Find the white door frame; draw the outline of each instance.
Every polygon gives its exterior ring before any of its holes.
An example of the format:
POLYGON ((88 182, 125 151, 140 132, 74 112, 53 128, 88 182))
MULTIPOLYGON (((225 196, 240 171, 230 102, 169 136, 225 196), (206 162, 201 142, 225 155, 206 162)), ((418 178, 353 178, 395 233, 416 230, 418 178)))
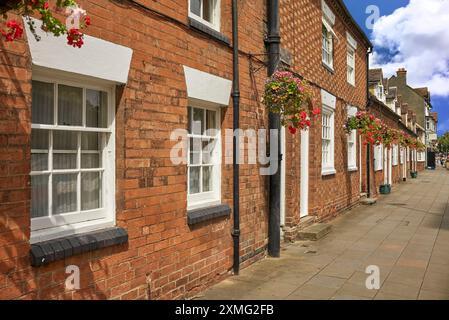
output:
POLYGON ((384 147, 383 148, 383 165, 384 181, 384 185, 388 184, 388 148, 384 147))
POLYGON ((281 169, 280 167, 281 172, 280 201, 280 217, 281 235, 282 233, 282 228, 285 224, 286 210, 285 202, 286 196, 285 198, 286 184, 286 156, 287 158, 286 151, 286 131, 284 126, 282 126, 280 132, 280 138, 281 142, 280 149, 280 153, 282 154, 281 169))
POLYGON ((391 148, 386 149, 388 150, 388 183, 389 185, 393 185, 393 149, 391 148))
POLYGON ((363 136, 359 135, 359 191, 361 195, 362 191, 362 185, 363 175, 362 168, 363 168, 362 161, 362 137, 363 136))
POLYGON ((308 216, 309 208, 308 209, 309 201, 309 139, 310 135, 309 130, 301 130, 301 150, 300 161, 301 169, 300 178, 300 218, 308 216))

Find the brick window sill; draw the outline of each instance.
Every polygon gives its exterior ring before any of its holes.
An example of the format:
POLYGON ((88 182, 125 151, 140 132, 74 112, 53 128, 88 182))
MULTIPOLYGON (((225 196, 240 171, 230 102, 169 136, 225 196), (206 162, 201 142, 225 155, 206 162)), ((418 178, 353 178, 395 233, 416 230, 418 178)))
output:
POLYGON ((222 217, 229 217, 231 212, 231 208, 225 204, 221 205, 204 208, 192 210, 189 210, 187 214, 188 224, 190 226, 222 217))
POLYGON ((70 236, 37 243, 31 245, 30 256, 32 267, 40 267, 55 261, 63 260, 72 256, 79 254, 93 251, 112 246, 124 244, 128 242, 128 234, 126 230, 122 228, 115 227, 97 231, 70 236))

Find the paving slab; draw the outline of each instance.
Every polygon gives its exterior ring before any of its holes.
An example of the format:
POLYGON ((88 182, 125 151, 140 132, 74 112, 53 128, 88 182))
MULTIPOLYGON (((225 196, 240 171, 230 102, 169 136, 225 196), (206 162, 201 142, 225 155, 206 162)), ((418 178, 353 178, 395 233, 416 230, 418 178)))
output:
POLYGON ((379 198, 374 206, 358 206, 329 222, 333 231, 317 241, 301 241, 291 244, 282 244, 281 259, 265 259, 242 270, 239 276, 232 277, 212 287, 199 296, 200 299, 252 299, 321 300, 325 299, 342 300, 363 300, 367 299, 384 300, 449 300, 449 171, 440 169, 420 173, 419 177, 396 186, 390 195, 379 198), (365 272, 371 266, 377 266, 380 271, 380 289, 368 290, 365 284, 370 275, 365 272))

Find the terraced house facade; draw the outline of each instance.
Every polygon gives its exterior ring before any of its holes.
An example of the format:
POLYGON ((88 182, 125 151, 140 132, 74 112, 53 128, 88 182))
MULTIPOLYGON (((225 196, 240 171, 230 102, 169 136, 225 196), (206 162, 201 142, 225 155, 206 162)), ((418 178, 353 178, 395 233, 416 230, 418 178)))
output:
MULTIPOLYGON (((371 106, 368 82, 368 54, 371 44, 341 0, 289 0, 247 1, 213 0, 136 1, 84 0, 78 3, 88 11, 92 21, 82 49, 67 47, 65 40, 48 35, 37 29, 43 40, 37 42, 28 28, 22 41, 0 44, 0 299, 180 299, 193 297, 209 286, 266 256, 270 248, 279 248, 279 240, 294 241, 300 229, 309 223, 327 220, 358 203, 367 191, 367 171, 375 172, 373 158, 370 169, 366 168, 366 148, 357 132, 346 134, 344 127, 347 117, 371 106), (244 133, 273 128, 273 118, 261 101, 267 76, 274 70, 289 70, 311 83, 322 114, 309 130, 293 135, 281 132, 279 184, 259 172, 268 165, 249 161, 248 154, 256 146, 233 139, 234 128, 244 133), (66 279, 71 273, 79 275, 79 288, 67 290, 66 279), (236 163, 237 148, 246 155, 243 163, 236 163), (276 199, 275 185, 281 195, 276 199)), ((404 107, 389 112, 398 127, 415 132, 414 114, 404 114, 404 107)), ((405 155, 396 161, 404 167, 411 158, 405 155)), ((404 178, 400 165, 392 180, 404 178)), ((393 105, 400 104, 399 92, 392 97, 393 105)))
MULTIPOLYGON (((232 226, 230 215, 233 197, 232 186, 232 165, 225 165, 224 131, 232 126, 231 92, 233 68, 231 0, 202 0, 159 2, 149 1, 125 1, 121 4, 107 0, 78 2, 90 14, 92 23, 82 49, 77 50, 66 45, 64 39, 45 35, 38 43, 27 29, 27 38, 13 44, 1 42, 0 178, 0 298, 63 299, 169 299, 189 297, 225 276, 232 267, 232 226), (187 164, 172 163, 171 152, 179 141, 170 137, 178 129, 187 130, 192 149, 187 164), (80 269, 80 290, 65 291, 66 268, 72 265, 80 269), (206 135, 206 129, 217 129, 213 135, 206 135), (212 148, 201 150, 206 141, 212 148), (207 161, 202 151, 211 153, 207 161)), ((241 128, 267 128, 267 116, 255 92, 262 91, 267 72, 265 66, 250 56, 264 51, 266 8, 263 2, 239 2, 240 98, 241 128), (256 74, 250 74, 250 68, 263 68, 256 74)), ((241 188, 240 199, 240 253, 243 266, 264 256, 267 238, 267 183, 265 177, 253 174, 253 167, 242 165, 240 169, 241 188)))
POLYGON ((356 131, 348 135, 343 128, 347 118, 367 108, 367 56, 371 43, 351 17, 342 1, 281 1, 281 27, 282 45, 291 57, 291 69, 311 83, 314 88, 314 94, 321 103, 322 109, 322 116, 310 130, 301 132, 298 136, 287 135, 286 152, 285 225, 290 237, 294 239, 299 228, 312 221, 324 221, 336 215, 343 210, 355 205, 360 199, 362 191, 362 176, 361 140, 356 131))
MULTIPOLYGON (((368 107, 368 111, 380 119, 390 127, 417 138, 416 115, 413 111, 409 110, 408 105, 404 102, 396 87, 389 87, 388 81, 384 76, 382 69, 370 69, 368 77, 370 96, 368 107)), ((372 158, 371 174, 372 174, 371 190, 373 194, 378 194, 382 186, 392 186, 410 178, 410 172, 414 170, 416 164, 414 152, 408 148, 395 144, 389 147, 382 145, 372 146, 371 152, 372 158)))

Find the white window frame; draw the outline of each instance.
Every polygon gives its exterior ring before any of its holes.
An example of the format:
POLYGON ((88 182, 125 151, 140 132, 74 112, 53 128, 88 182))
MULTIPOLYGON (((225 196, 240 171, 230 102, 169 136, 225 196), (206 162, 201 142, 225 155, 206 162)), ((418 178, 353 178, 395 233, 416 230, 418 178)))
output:
POLYGON ((405 148, 403 147, 401 147, 400 150, 400 164, 403 165, 404 163, 405 148))
POLYGON ((353 86, 355 86, 355 82, 356 62, 356 51, 348 42, 347 51, 347 82, 353 86), (352 53, 352 57, 351 59, 351 55, 352 53))
POLYGON ((392 150, 392 166, 397 166, 398 164, 398 154, 399 150, 398 145, 394 144, 392 150))
POLYGON ((417 151, 417 162, 423 162, 427 161, 425 159, 425 152, 423 151, 417 151))
MULTIPOLYGON (((348 163, 348 170, 351 171, 356 171, 358 170, 357 163, 357 130, 352 130, 351 132, 347 134, 347 141, 348 163)), ((350 106, 349 105, 347 109, 348 111, 348 117, 354 116, 357 112, 357 108, 350 106)))
MULTIPOLYGON (((31 233, 30 242, 33 243, 52 239, 114 226, 116 222, 115 189, 115 83, 108 81, 94 79, 86 76, 69 74, 61 71, 45 69, 41 69, 33 73, 32 80, 50 83, 54 83, 54 121, 57 125, 39 124, 31 124, 31 129, 40 129, 58 131, 108 133, 110 138, 103 140, 102 168, 96 169, 57 170, 58 173, 83 172, 102 172, 102 208, 86 211, 80 211, 63 214, 53 215, 49 212, 50 216, 31 219, 31 233), (56 89, 58 84, 83 88, 83 126, 66 126, 57 124, 57 96, 58 92, 56 89), (85 102, 87 89, 103 91, 108 94, 108 128, 89 128, 85 126, 85 102)), ((52 186, 50 180, 49 187, 49 206, 51 206, 52 186)), ((30 176, 53 172, 49 171, 30 172, 30 176)), ((80 191, 80 186, 78 181, 78 194, 80 191)), ((51 157, 51 148, 48 153, 51 157)))
MULTIPOLYGON (((190 10, 191 4, 191 0, 189 0, 188 3, 188 16, 193 19, 194 19, 211 28, 219 32, 220 32, 221 7, 221 0, 210 0, 214 2, 213 5, 214 6, 213 11, 212 18, 212 22, 210 22, 195 14, 190 10)), ((202 13, 203 9, 202 11, 203 0, 199 0, 201 1, 201 8, 200 12, 202 13)))
POLYGON ((334 40, 338 40, 337 36, 333 29, 336 19, 335 15, 325 1, 321 0, 322 14, 322 63, 327 67, 333 71, 334 69, 334 40), (329 61, 327 61, 327 55, 329 55, 329 61), (324 34, 324 30, 326 30, 326 34, 324 34))
POLYGON ((331 175, 336 173, 334 162, 335 160, 334 152, 335 136, 335 114, 334 109, 330 108, 329 106, 323 105, 322 116, 322 144, 326 139, 329 143, 329 149, 327 150, 328 160, 324 155, 324 143, 322 149, 322 175, 331 175), (329 136, 325 138, 326 133, 325 131, 327 128, 329 136), (329 122, 325 122, 325 118, 328 118, 329 122))
POLYGON ((334 56, 333 31, 332 29, 327 22, 323 19, 322 40, 322 61, 324 65, 325 65, 332 70, 334 70, 334 56))
POLYGON ((383 145, 381 144, 379 145, 374 145, 374 171, 381 171, 383 170, 384 158, 383 145))
POLYGON ((379 85, 377 86, 376 95, 379 101, 384 101, 384 89, 383 85, 379 85))
MULTIPOLYGON (((192 210, 221 204, 221 172, 222 168, 221 157, 221 120, 220 107, 211 106, 206 103, 194 103, 190 102, 188 108, 192 108, 215 111, 216 113, 216 122, 217 126, 215 135, 211 136, 194 134, 189 132, 187 136, 188 145, 187 168, 187 209, 192 210), (212 178, 212 185, 213 191, 194 194, 190 194, 190 167, 193 167, 190 163, 190 138, 215 139, 216 141, 216 145, 211 160, 213 169, 212 178)), ((202 168, 202 155, 200 152, 200 165, 195 165, 202 168)), ((200 180, 199 182, 202 186, 202 170, 200 170, 200 180)), ((204 120, 206 117, 206 112, 204 112, 204 120)))

